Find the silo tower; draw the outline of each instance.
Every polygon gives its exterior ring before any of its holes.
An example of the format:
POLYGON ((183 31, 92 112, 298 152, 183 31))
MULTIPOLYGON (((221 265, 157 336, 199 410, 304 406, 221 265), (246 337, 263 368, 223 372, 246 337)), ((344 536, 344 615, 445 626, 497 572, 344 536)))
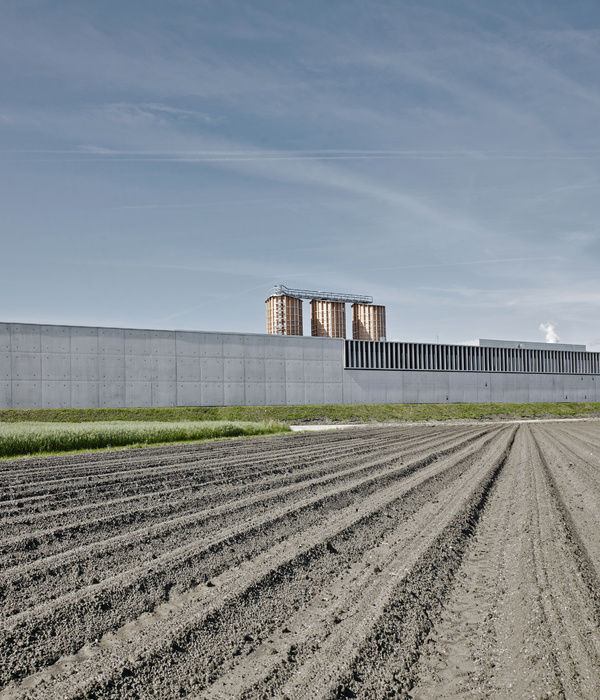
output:
POLYGON ((352 331, 354 340, 385 341, 386 337, 386 321, 385 306, 380 305, 352 304, 352 331))
POLYGON ((267 333, 281 335, 303 335, 303 320, 302 299, 284 294, 273 294, 266 300, 267 310, 267 333))

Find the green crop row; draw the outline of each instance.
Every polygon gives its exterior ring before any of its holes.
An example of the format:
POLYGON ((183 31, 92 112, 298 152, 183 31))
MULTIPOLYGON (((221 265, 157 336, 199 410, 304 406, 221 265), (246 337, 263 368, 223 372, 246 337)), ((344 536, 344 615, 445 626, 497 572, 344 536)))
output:
POLYGON ((578 403, 545 403, 477 404, 468 403, 452 404, 375 404, 291 406, 192 407, 144 408, 45 409, 10 409, 0 410, 0 423, 26 421, 71 422, 104 421, 159 421, 163 422, 196 421, 259 421, 272 420, 290 423, 347 423, 469 419, 474 420, 490 420, 527 418, 600 416, 600 403, 584 402, 578 403))
POLYGON ((172 422, 106 421, 73 423, 39 422, 0 422, 0 457, 10 457, 48 453, 112 447, 135 446, 245 436, 271 434, 290 431, 289 425, 272 421, 254 422, 196 422, 188 421, 172 422))

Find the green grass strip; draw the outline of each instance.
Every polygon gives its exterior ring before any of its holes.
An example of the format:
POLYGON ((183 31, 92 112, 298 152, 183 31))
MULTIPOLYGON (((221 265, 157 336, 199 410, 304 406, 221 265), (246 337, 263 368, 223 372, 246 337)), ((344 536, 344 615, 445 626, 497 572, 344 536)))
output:
POLYGON ((474 404, 470 403, 450 404, 368 404, 346 405, 214 407, 126 408, 66 409, 10 409, 0 410, 0 423, 27 421, 67 422, 110 421, 154 421, 169 422, 192 421, 246 421, 257 422, 271 420, 297 424, 324 423, 353 423, 436 420, 440 421, 465 419, 478 420, 567 417, 589 417, 600 416, 600 403, 584 402, 578 403, 550 403, 474 404))
POLYGON ((246 422, 202 422, 182 421, 178 422, 102 421, 73 423, 36 421, 38 422, 24 422, 0 423, 0 457, 11 457, 112 447, 134 446, 248 436, 289 432, 290 428, 287 424, 265 421, 256 423, 246 422))

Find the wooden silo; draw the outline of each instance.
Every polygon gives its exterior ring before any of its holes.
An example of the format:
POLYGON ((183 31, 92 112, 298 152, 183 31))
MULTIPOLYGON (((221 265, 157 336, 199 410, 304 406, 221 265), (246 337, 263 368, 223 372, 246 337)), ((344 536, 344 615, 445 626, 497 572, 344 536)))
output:
POLYGON ((322 301, 313 299, 310 303, 311 307, 311 335, 317 337, 346 338, 346 323, 345 304, 341 302, 322 301))
POLYGON ((352 305, 352 331, 354 340, 361 340, 378 341, 386 339, 386 321, 385 306, 369 304, 358 304, 356 303, 352 305))
POLYGON ((267 333, 281 335, 303 335, 303 322, 302 299, 285 295, 272 295, 266 300, 267 318, 267 333))

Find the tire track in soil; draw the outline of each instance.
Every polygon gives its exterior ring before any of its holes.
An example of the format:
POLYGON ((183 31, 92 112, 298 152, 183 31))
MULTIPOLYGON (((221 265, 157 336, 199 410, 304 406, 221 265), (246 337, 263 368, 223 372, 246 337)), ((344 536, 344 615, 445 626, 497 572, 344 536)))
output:
POLYGON ((597 579, 590 581, 587 560, 582 554, 576 530, 565 519, 559 491, 543 456, 548 444, 548 432, 537 426, 522 426, 513 450, 491 496, 470 550, 457 575, 457 585, 443 611, 442 618, 429 636, 421 658, 414 670, 415 685, 410 694, 415 700, 500 697, 566 698, 581 700, 600 698, 600 640, 597 597, 599 589, 597 579))

